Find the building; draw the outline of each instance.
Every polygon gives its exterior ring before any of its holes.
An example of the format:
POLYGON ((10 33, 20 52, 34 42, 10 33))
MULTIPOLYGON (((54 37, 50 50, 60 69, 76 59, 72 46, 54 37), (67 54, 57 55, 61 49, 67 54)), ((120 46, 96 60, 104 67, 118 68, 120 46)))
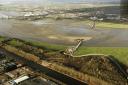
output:
POLYGON ((14 80, 10 81, 9 82, 10 85, 17 85, 22 82, 30 78, 28 77, 30 76, 23 76, 21 77, 20 77, 14 80))

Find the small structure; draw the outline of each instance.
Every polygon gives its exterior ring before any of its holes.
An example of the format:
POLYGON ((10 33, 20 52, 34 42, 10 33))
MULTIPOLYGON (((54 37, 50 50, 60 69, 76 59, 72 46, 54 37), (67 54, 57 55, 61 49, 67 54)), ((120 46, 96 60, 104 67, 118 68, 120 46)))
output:
POLYGON ((97 12, 92 15, 94 16, 89 18, 94 21, 93 22, 93 23, 91 27, 93 30, 96 26, 96 21, 98 20, 99 21, 103 21, 104 19, 100 17, 97 16, 101 16, 99 15, 104 14, 103 11, 95 11, 97 12))
POLYGON ((23 15, 26 17, 33 16, 34 15, 33 12, 27 12, 27 13, 23 15))
POLYGON ((14 85, 16 85, 30 78, 28 77, 30 76, 24 76, 19 78, 18 78, 9 82, 9 84, 14 85))
POLYGON ((90 17, 91 20, 93 20, 93 25, 91 27, 93 30, 96 26, 95 25, 97 18, 98 17, 93 16, 95 17, 90 17))
POLYGON ((77 39, 76 41, 79 43, 75 46, 70 47, 68 48, 64 51, 64 55, 68 55, 73 56, 74 53, 79 47, 82 43, 82 41, 85 39, 77 39))
POLYGON ((17 69, 17 65, 14 63, 13 62, 5 64, 4 69, 6 72, 11 71, 15 69, 17 69))
POLYGON ((0 13, 0 19, 8 19, 9 17, 10 16, 6 15, 0 13))

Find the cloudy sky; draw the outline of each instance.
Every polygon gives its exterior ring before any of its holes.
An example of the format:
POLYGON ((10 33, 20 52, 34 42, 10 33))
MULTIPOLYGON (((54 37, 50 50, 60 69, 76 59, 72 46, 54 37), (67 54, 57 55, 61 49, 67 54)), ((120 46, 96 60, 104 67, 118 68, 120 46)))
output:
POLYGON ((52 2, 59 3, 72 3, 73 1, 73 3, 77 2, 75 3, 84 2, 103 2, 116 1, 120 1, 118 0, 0 0, 0 3, 16 3, 14 2, 21 3, 25 2, 30 3, 54 3, 52 2))

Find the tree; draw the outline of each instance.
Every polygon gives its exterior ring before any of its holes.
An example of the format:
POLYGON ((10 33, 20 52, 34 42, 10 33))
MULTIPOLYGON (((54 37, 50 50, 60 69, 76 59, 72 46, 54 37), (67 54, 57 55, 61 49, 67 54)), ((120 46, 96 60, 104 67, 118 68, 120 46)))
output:
POLYGON ((128 17, 128 0, 121 0, 121 17, 125 18, 128 17))

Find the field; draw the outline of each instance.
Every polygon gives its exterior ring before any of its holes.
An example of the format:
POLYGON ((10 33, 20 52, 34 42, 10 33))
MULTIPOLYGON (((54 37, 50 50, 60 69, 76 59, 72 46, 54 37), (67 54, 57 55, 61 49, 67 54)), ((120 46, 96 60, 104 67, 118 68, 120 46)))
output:
MULTIPOLYGON (((128 48, 119 47, 113 48, 115 47, 87 47, 83 46, 78 49, 75 54, 77 56, 89 54, 105 54, 103 55, 91 55, 80 57, 74 57, 63 55, 61 52, 65 50, 68 46, 62 45, 57 45, 48 43, 32 41, 26 41, 18 39, 12 38, 8 38, 0 37, 1 40, 3 45, 1 46, 5 49, 8 50, 13 53, 24 53, 23 55, 19 55, 21 56, 25 55, 30 56, 25 58, 29 58, 28 59, 37 61, 40 60, 38 59, 47 61, 51 63, 56 63, 55 69, 59 68, 61 73, 62 71, 62 73, 66 71, 67 72, 73 76, 75 76, 75 74, 80 74, 76 72, 84 73, 87 76, 85 77, 81 75, 78 75, 77 78, 79 79, 79 76, 81 76, 80 78, 82 78, 87 79, 85 80, 91 79, 92 81, 98 79, 102 79, 97 81, 98 84, 99 82, 106 85, 104 81, 108 82, 106 83, 111 83, 115 85, 122 85, 126 84, 127 80, 127 73, 125 76, 125 70, 127 69, 128 63, 127 64, 128 58, 127 54, 128 52, 128 48), (120 67, 123 71, 119 72, 119 67, 117 67, 116 66, 113 61, 110 60, 111 57, 113 60, 117 60, 118 64, 122 67, 120 67), (117 83, 118 80, 121 83, 117 83), (32 56, 31 57, 31 58, 28 57, 32 56), (89 77, 92 76, 91 78, 89 77), (3 40, 5 41, 2 41, 3 40), (64 68, 65 67, 67 68, 64 68)), ((93 85, 92 83, 91 85, 93 85)))
MULTIPOLYGON (((75 54, 76 55, 92 54, 94 53, 95 54, 103 54, 110 55, 114 56, 117 60, 124 64, 128 66, 128 61, 127 63, 128 59, 128 48, 126 47, 88 47, 82 46, 82 48, 81 46, 75 54)), ((48 44, 41 42, 31 42, 32 45, 46 48, 50 49, 59 50, 57 51, 62 50, 63 50, 67 47, 69 46, 58 45, 50 44, 46 43, 48 44)))
MULTIPOLYGON (((92 54, 103 54, 115 56, 113 57, 123 64, 126 64, 124 65, 128 66, 128 61, 127 63, 128 59, 128 53, 127 55, 128 51, 128 48, 126 47, 88 47, 84 46, 80 47, 76 52, 75 55, 79 55, 92 54)), ((68 46, 63 45, 51 44, 42 42, 28 41, 24 41, 26 42, 33 46, 34 46, 45 49, 46 51, 50 51, 51 53, 59 51, 61 51, 65 50, 68 46)), ((11 45, 17 47, 19 47, 23 45, 24 44, 15 40, 13 40, 8 43, 11 45)))
MULTIPOLYGON (((128 29, 128 23, 122 23, 120 22, 118 23, 114 22, 116 23, 112 22, 98 21, 96 21, 96 28, 107 29, 128 29)), ((89 20, 79 20, 79 22, 75 23, 75 25, 84 24, 91 26, 93 25, 93 21, 89 20)))
POLYGON ((128 59, 128 53, 127 55, 128 51, 128 48, 126 47, 127 48, 123 47, 81 47, 76 53, 76 55, 90 54, 103 54, 110 55, 114 56, 117 60, 124 64, 128 66, 128 61, 127 63, 128 59))

